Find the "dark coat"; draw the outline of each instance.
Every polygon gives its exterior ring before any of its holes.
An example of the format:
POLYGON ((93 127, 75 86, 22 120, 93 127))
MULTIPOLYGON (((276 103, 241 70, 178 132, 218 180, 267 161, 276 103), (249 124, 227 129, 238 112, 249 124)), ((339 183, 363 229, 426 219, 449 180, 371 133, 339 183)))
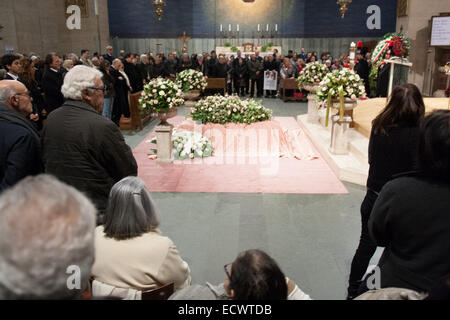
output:
POLYGON ((113 122, 119 125, 121 116, 123 115, 128 118, 130 117, 130 111, 129 98, 128 100, 129 94, 129 88, 127 84, 126 80, 122 74, 117 70, 112 67, 111 66, 110 71, 111 76, 114 78, 114 85, 115 97, 113 106, 112 117, 113 122))
POLYGON ((148 64, 141 63, 137 65, 137 68, 140 74, 141 78, 144 82, 148 82, 151 78, 151 66, 152 65, 148 64))
POLYGON ((132 93, 135 93, 143 90, 143 80, 141 76, 141 74, 137 66, 124 60, 123 62, 124 66, 124 70, 128 77, 132 88, 132 93))
POLYGON ((219 62, 217 58, 211 58, 208 60, 206 60, 206 76, 210 77, 211 76, 214 74, 215 67, 219 62))
POLYGON ((178 61, 174 59, 172 60, 166 59, 168 60, 164 63, 165 73, 166 77, 169 77, 172 73, 172 75, 176 75, 177 62, 178 61))
POLYGON ((165 66, 163 62, 160 62, 162 63, 152 65, 151 74, 152 79, 160 77, 164 78, 168 76, 168 74, 166 74, 166 70, 165 66))
POLYGON ((137 165, 130 147, 126 144, 120 131, 114 123, 103 117, 89 105, 80 101, 67 100, 64 105, 49 116, 42 135, 43 155, 46 172, 55 176, 62 181, 78 189, 91 199, 101 213, 106 209, 109 193, 113 185, 125 177, 137 175, 137 165))
POLYGON ((385 248, 379 263, 381 288, 393 287, 410 289, 423 292, 427 292, 433 287, 450 278, 450 187, 450 181, 433 181, 418 177, 402 177, 387 183, 382 190, 375 204, 368 224, 370 233, 376 245, 385 248))
POLYGON ((43 173, 43 165, 41 160, 40 143, 40 137, 37 131, 30 121, 25 118, 15 111, 9 109, 5 106, 0 104, 0 193, 4 190, 14 185, 22 179, 28 176, 43 173))
POLYGON ((417 170, 416 154, 418 153, 419 139, 419 126, 413 127, 399 125, 401 126, 386 129, 388 134, 376 133, 372 130, 369 142, 369 150, 368 155, 370 167, 368 176, 367 187, 379 193, 383 186, 396 175, 417 170))
POLYGON ((214 78, 225 78, 225 80, 228 76, 228 74, 231 70, 231 69, 226 63, 222 64, 218 63, 214 65, 211 70, 211 75, 210 73, 209 77, 214 78))
POLYGON ((61 92, 61 88, 63 84, 63 74, 54 71, 47 67, 43 75, 42 82, 42 88, 45 95, 45 100, 47 109, 46 110, 49 115, 53 110, 54 110, 60 107, 64 102, 64 97, 61 92))
POLYGON ((189 69, 195 69, 193 65, 191 60, 189 60, 186 62, 182 60, 180 60, 180 62, 177 67, 177 72, 179 73, 189 69))
POLYGON ((102 56, 104 57, 104 59, 110 62, 111 66, 112 65, 114 60, 115 60, 114 56, 108 55, 110 54, 106 54, 102 56))
POLYGON ((254 59, 256 60, 249 60, 247 64, 248 70, 249 75, 250 79, 262 79, 263 77, 263 62, 258 59, 254 59), (258 72, 259 70, 259 74, 257 76, 256 72, 258 72))

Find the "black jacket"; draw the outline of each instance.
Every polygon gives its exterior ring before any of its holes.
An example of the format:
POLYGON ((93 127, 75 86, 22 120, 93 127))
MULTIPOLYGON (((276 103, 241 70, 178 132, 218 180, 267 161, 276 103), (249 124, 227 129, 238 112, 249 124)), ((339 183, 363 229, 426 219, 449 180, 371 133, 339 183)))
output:
POLYGON ((153 65, 151 71, 151 77, 152 79, 160 77, 164 78, 168 76, 168 74, 166 74, 166 70, 165 66, 163 62, 161 62, 161 63, 153 65))
POLYGON ((45 100, 47 109, 45 110, 49 113, 58 108, 63 104, 65 99, 61 92, 61 88, 63 84, 63 74, 54 71, 47 67, 43 75, 42 82, 42 88, 45 95, 45 100))
POLYGON ((387 129, 387 134, 383 134, 379 133, 375 134, 373 129, 369 142, 369 150, 368 154, 370 167, 368 176, 367 187, 379 193, 383 186, 396 175, 407 172, 414 171, 417 169, 416 155, 418 151, 419 139, 419 127, 400 126, 387 129))
POLYGON ((113 185, 125 177, 137 175, 137 165, 130 147, 126 144, 120 131, 114 123, 103 117, 89 105, 80 101, 68 100, 64 105, 49 116, 43 132, 42 142, 43 146, 43 158, 47 173, 51 174, 81 191, 91 199, 101 213, 106 209, 109 193, 113 185))
POLYGON ((370 233, 376 245, 385 248, 379 263, 381 288, 392 287, 404 288, 426 292, 450 277, 450 181, 432 181, 418 176, 398 178, 386 184, 374 205, 368 225, 370 233))
POLYGON ((228 63, 224 63, 222 64, 218 63, 214 65, 213 65, 210 72, 209 77, 214 78, 225 78, 225 80, 228 76, 228 74, 231 70, 231 68, 226 64, 228 63))
POLYGON ((15 111, 9 109, 5 106, 0 104, 0 193, 7 188, 11 187, 22 179, 30 175, 36 175, 43 172, 43 165, 41 160, 40 141, 40 137, 37 131, 30 121, 25 118, 15 111))
POLYGON ((121 116, 123 115, 128 118, 130 117, 129 94, 129 88, 127 84, 126 80, 122 74, 117 70, 112 67, 110 69, 110 73, 114 80, 114 89, 115 97, 113 105, 112 118, 113 122, 119 126, 121 116))
POLYGON ((131 87, 132 87, 132 93, 135 93, 143 90, 143 80, 141 76, 141 74, 137 66, 124 60, 123 62, 124 66, 124 71, 127 75, 129 79, 131 87))

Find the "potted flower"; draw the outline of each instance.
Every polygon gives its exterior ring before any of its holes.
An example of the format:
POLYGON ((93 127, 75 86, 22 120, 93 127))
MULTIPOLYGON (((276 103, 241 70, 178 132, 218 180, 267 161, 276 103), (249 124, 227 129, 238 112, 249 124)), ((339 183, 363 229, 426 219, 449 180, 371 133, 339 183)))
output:
POLYGON ((189 114, 191 109, 200 95, 202 91, 206 89, 207 85, 207 81, 202 72, 197 71, 192 69, 188 69, 183 71, 177 75, 176 82, 183 92, 185 101, 186 114, 189 114))
POLYGON ((318 112, 318 108, 315 96, 315 92, 316 92, 320 82, 329 72, 328 68, 325 65, 318 62, 314 62, 306 65, 306 66, 301 72, 297 81, 300 90, 304 89, 310 92, 308 96, 308 122, 314 123, 318 122, 319 116, 318 112))
POLYGON ((322 81, 317 91, 317 99, 323 102, 327 101, 325 121, 325 126, 328 126, 330 115, 330 109, 333 103, 339 102, 339 113, 332 117, 333 126, 331 136, 331 152, 335 154, 348 154, 348 130, 353 121, 353 110, 356 106, 358 98, 365 97, 365 88, 361 79, 353 70, 347 69, 336 70, 326 76, 322 81))
POLYGON ((300 90, 304 89, 311 92, 311 93, 315 93, 320 83, 325 76, 330 72, 327 67, 323 64, 318 62, 314 62, 306 65, 300 74, 297 80, 298 85, 300 90))
POLYGON ((180 87, 169 79, 157 78, 145 85, 139 101, 140 110, 149 110, 152 118, 161 119, 161 125, 168 125, 167 120, 177 115, 177 107, 184 103, 183 95, 180 87))

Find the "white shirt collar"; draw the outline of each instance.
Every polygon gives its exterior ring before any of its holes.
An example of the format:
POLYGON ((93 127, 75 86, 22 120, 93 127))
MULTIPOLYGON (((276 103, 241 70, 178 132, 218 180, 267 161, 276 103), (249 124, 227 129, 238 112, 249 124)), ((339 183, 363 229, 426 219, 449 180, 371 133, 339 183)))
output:
POLYGON ((16 81, 17 81, 19 77, 12 74, 8 72, 7 74, 11 77, 16 81))
POLYGON ((58 73, 58 70, 56 70, 52 68, 49 69, 57 73, 58 73))

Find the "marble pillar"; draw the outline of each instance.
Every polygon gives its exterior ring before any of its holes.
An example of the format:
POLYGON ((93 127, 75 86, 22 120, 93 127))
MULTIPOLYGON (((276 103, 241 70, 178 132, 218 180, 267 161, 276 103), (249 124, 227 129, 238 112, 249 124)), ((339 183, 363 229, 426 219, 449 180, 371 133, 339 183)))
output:
POLYGON ((170 125, 160 125, 156 127, 157 147, 157 162, 164 163, 172 163, 174 159, 173 158, 173 150, 172 133, 174 126, 170 125))

